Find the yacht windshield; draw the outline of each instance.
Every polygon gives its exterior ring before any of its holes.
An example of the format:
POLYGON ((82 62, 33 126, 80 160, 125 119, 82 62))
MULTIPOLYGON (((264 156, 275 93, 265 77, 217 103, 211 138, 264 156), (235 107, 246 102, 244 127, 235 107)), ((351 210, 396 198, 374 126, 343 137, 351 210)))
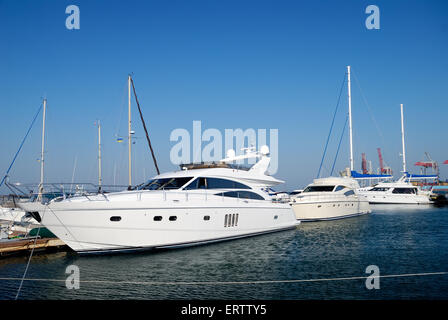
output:
POLYGON ((142 185, 137 187, 137 190, 172 190, 181 188, 183 186, 193 178, 191 177, 183 177, 181 178, 169 178, 157 179, 151 180, 146 183, 142 185))
POLYGON ((303 193, 308 192, 332 192, 334 188, 334 186, 308 186, 303 192, 303 193))

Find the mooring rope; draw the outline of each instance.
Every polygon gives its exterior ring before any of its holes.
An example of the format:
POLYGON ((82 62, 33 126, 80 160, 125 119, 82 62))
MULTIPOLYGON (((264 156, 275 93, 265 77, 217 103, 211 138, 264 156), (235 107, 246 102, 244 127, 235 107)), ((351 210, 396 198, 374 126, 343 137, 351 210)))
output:
MULTIPOLYGON (((39 224, 39 225, 34 241, 33 247, 30 254, 23 276, 22 276, 20 284, 17 292, 15 298, 15 300, 17 300, 19 296, 28 270, 36 245, 37 240, 39 236, 40 231, 42 224, 39 224)), ((44 208, 44 211, 42 217, 43 218, 45 214, 46 210, 44 208)))
MULTIPOLYGON (((356 276, 346 277, 326 278, 304 279, 267 280, 231 281, 171 281, 167 282, 155 281, 132 281, 124 280, 126 281, 108 280, 79 280, 79 283, 104 284, 110 284, 117 285, 121 284, 138 285, 244 285, 271 284, 294 283, 319 282, 336 281, 356 280, 380 278, 391 278, 414 277, 428 276, 447 275, 448 272, 428 272, 424 273, 418 273, 398 274, 384 275, 356 276)), ((49 282, 66 282, 66 279, 36 278, 29 278, 22 281, 49 282)), ((0 281, 14 281, 23 280, 20 278, 4 277, 0 277, 0 281)))

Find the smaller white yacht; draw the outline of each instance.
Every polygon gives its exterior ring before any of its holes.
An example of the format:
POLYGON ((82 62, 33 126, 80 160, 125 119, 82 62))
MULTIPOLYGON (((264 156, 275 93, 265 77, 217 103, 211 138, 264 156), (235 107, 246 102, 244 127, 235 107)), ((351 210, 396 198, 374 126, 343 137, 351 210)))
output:
POLYGON ((424 191, 418 186, 412 185, 404 176, 397 181, 393 182, 383 182, 370 187, 358 189, 358 193, 364 195, 371 204, 431 204, 430 191, 424 191))
POLYGON ((19 208, 13 207, 8 207, 0 206, 0 220, 15 223, 36 223, 38 222, 29 215, 27 215, 25 211, 19 208))
POLYGON ((315 179, 312 184, 308 185, 301 193, 291 197, 290 203, 297 219, 301 221, 310 221, 331 220, 351 217, 369 213, 371 212, 369 202, 361 195, 357 194, 355 190, 360 187, 358 183, 355 179, 347 177, 330 177, 326 178, 315 179))
POLYGON ((11 222, 20 222, 21 218, 25 215, 25 211, 21 209, 17 208, 12 208, 0 206, 0 220, 11 222))

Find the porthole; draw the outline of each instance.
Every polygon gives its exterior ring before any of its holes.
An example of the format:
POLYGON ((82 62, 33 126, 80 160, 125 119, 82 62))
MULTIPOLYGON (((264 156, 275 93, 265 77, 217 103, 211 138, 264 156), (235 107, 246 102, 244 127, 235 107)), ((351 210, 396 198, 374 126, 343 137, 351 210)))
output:
POLYGON ((275 215, 274 218, 274 220, 278 219, 278 215, 275 215))
POLYGON ((154 216, 153 220, 156 221, 161 221, 162 220, 162 216, 154 216))
POLYGON ((111 218, 110 216, 110 221, 117 222, 121 220, 121 217, 119 216, 112 216, 111 218))
POLYGON ((210 216, 207 215, 202 218, 206 221, 209 221, 210 220, 210 216))
POLYGON ((169 219, 169 221, 176 221, 177 220, 177 216, 170 216, 169 219))

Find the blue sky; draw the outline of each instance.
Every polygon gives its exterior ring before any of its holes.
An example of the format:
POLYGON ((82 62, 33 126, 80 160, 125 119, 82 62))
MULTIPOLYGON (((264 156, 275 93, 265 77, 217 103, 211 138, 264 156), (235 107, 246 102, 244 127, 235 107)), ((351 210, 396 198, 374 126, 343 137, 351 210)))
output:
MULTIPOLYGON (((48 99, 46 142, 46 182, 70 182, 74 171, 76 181, 97 182, 97 133, 94 121, 100 119, 103 126, 103 183, 113 183, 114 169, 116 183, 127 183, 127 151, 125 143, 117 144, 115 137, 126 135, 127 107, 127 74, 132 73, 161 171, 168 171, 177 168, 170 162, 169 153, 174 143, 169 140, 171 131, 177 128, 192 130, 193 120, 201 120, 203 129, 250 128, 279 129, 279 170, 276 176, 288 182, 281 190, 306 186, 316 176, 346 66, 352 65, 352 85, 355 167, 360 171, 362 151, 366 153, 374 168, 378 167, 377 147, 381 147, 385 160, 398 176, 401 168, 400 103, 404 103, 408 167, 415 172, 419 170, 412 164, 423 159, 425 150, 440 163, 448 158, 446 132, 448 79, 448 23, 446 17, 448 5, 447 1, 304 1, 204 0, 166 1, 0 1, 0 35, 2 42, 0 53, 0 136, 0 172, 2 177, 44 96, 48 99), (80 30, 67 30, 65 8, 72 3, 80 7, 80 30), (367 30, 365 8, 372 3, 380 8, 380 30, 367 30)), ((11 181, 39 182, 40 117, 10 173, 11 181)), ((133 181, 137 183, 156 174, 134 103, 133 118, 137 138, 134 147, 133 181)), ((348 108, 345 88, 324 168, 330 168, 348 108)), ((346 132, 335 169, 341 170, 348 165, 348 137, 346 132)), ((441 165, 441 178, 448 179, 448 165, 441 165)))

